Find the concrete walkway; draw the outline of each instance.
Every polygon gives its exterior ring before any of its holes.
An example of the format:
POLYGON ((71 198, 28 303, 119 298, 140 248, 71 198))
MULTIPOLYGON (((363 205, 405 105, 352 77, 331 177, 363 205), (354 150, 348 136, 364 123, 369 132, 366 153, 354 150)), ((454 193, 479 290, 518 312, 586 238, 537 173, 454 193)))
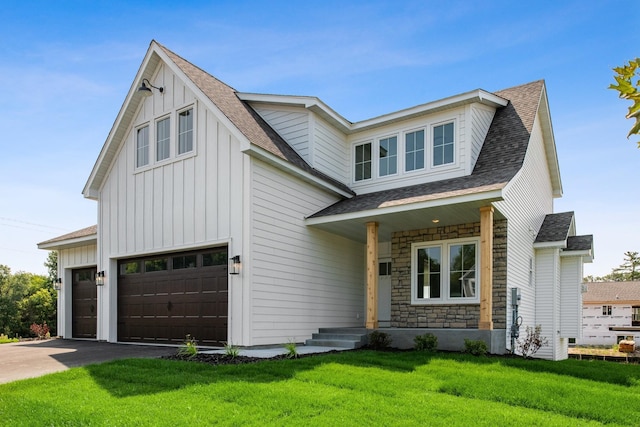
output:
MULTIPOLYGON (((243 356, 261 358, 270 358, 282 355, 287 354, 288 350, 283 347, 274 347, 272 348, 263 348, 241 349, 240 348, 239 355, 243 356)), ((296 349, 299 355, 321 353, 333 351, 341 351, 348 350, 347 348, 333 347, 307 346, 297 346, 296 349)), ((206 354, 225 354, 225 350, 204 350, 199 353, 206 354)))
POLYGON ((21 379, 36 377, 46 374, 65 370, 74 367, 126 358, 152 358, 175 354, 176 347, 119 344, 91 341, 53 339, 41 341, 29 341, 5 344, 0 345, 0 384, 21 379))

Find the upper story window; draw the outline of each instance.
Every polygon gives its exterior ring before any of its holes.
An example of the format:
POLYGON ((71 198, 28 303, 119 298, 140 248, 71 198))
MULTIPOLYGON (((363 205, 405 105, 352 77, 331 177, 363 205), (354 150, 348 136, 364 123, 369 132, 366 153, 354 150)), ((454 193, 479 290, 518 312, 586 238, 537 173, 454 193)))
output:
POLYGON ((182 154, 193 150, 193 109, 191 108, 180 112, 178 116, 178 154, 182 154))
POLYGON ((602 315, 611 315, 612 313, 612 306, 610 305, 603 305, 602 308, 602 315))
POLYGON ((640 306, 632 306, 632 326, 640 326, 640 306))
POLYGON ((372 145, 369 141, 369 143, 360 144, 355 147, 355 181, 359 181, 366 180, 371 178, 372 166, 372 145))
POLYGON ((397 173, 397 136, 381 139, 379 142, 379 176, 393 175, 397 173))
POLYGON ((145 126, 137 129, 136 134, 136 167, 148 165, 149 161, 149 126, 145 126))
POLYGON ((424 130, 417 131, 411 132, 405 134, 405 171, 410 171, 419 170, 424 168, 425 160, 425 151, 424 130))
POLYGON ((454 124, 453 122, 433 127, 433 166, 436 166, 453 163, 454 161, 454 124))
POLYGON ((456 303, 467 302, 474 303, 479 301, 479 280, 477 272, 478 254, 478 242, 477 239, 460 240, 412 244, 412 303, 456 303))
POLYGON ((170 156, 170 118, 168 117, 161 120, 156 123, 156 160, 159 161, 166 159, 170 156))

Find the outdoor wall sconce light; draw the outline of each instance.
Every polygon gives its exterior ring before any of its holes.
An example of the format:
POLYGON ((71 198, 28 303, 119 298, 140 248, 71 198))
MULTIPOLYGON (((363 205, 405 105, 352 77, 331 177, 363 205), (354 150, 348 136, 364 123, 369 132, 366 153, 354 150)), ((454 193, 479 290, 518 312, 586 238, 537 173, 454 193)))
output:
POLYGON ((153 94, 151 88, 157 89, 161 94, 162 94, 164 90, 163 87, 159 87, 153 86, 145 77, 142 82, 141 86, 138 88, 137 92, 141 94, 146 97, 150 96, 153 94))
POLYGON ((60 278, 56 278, 54 281, 54 289, 58 291, 61 290, 62 283, 62 279, 60 278))
POLYGON ((105 282, 105 273, 104 271, 100 271, 96 273, 96 277, 95 281, 97 286, 103 286, 105 282))
POLYGON ((230 258, 231 264, 231 269, 230 274, 234 275, 238 275, 239 274, 240 266, 241 266, 240 255, 233 256, 235 257, 230 258))

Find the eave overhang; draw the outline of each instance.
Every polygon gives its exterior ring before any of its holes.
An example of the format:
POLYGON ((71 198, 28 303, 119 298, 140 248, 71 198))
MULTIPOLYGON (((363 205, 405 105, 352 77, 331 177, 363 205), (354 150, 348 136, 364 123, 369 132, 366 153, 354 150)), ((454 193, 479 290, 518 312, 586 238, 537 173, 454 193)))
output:
POLYGON ((91 235, 63 240, 48 242, 43 242, 37 244, 38 249, 49 250, 57 250, 66 249, 97 244, 97 234, 93 234, 91 235))

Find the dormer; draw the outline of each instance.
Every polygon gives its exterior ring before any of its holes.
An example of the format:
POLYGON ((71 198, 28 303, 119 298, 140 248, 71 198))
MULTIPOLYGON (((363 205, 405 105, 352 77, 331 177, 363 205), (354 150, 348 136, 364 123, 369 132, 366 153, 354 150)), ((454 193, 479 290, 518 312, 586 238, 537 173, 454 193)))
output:
POLYGON ((312 167, 346 184, 359 194, 470 175, 472 171, 497 108, 507 106, 508 100, 482 90, 475 90, 470 92, 362 121, 353 123, 346 120, 317 98, 309 97, 252 94, 243 93, 237 94, 241 99, 248 102, 312 167))

